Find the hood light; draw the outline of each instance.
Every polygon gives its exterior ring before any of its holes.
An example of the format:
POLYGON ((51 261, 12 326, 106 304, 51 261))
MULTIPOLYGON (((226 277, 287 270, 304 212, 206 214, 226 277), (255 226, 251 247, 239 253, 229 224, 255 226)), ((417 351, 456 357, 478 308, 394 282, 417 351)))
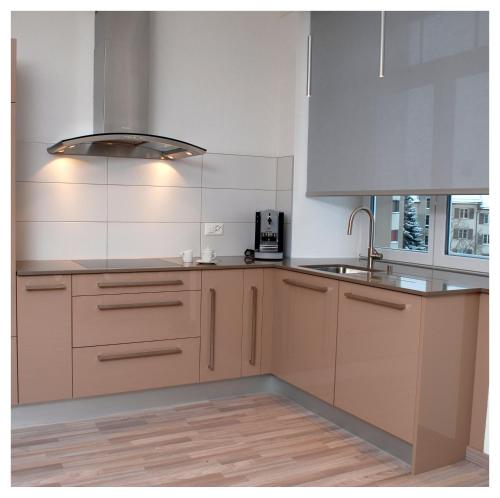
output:
POLYGON ((192 156, 193 154, 191 152, 187 151, 186 154, 188 156, 192 156))
POLYGON ((167 158, 172 160, 175 158, 171 155, 167 155, 167 158))

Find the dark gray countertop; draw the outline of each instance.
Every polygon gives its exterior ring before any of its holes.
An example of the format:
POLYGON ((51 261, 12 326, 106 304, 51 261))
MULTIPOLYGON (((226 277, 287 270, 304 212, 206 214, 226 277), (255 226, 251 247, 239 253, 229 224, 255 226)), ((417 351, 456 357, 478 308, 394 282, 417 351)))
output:
POLYGON ((258 261, 246 263, 244 258, 240 256, 218 257, 215 265, 183 264, 180 258, 157 258, 148 261, 138 260, 135 266, 129 259, 121 268, 119 260, 115 260, 105 269, 87 269, 76 261, 66 260, 38 260, 17 262, 17 276, 32 276, 66 274, 115 273, 151 271, 172 271, 244 268, 280 268, 381 288, 425 296, 462 293, 488 292, 490 279, 486 276, 469 274, 439 269, 425 268, 391 263, 393 270, 390 274, 386 272, 387 263, 375 262, 375 268, 383 271, 367 274, 339 275, 301 267, 301 265, 324 264, 347 264, 366 267, 366 261, 352 258, 323 258, 319 259, 305 258, 286 259, 282 261, 258 261))

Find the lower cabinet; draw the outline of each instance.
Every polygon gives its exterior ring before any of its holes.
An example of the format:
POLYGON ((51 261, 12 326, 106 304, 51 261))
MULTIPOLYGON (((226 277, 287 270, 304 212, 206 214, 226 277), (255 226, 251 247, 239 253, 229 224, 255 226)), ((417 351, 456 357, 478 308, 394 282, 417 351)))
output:
POLYGON ((240 377, 242 369, 242 340, 243 318, 243 278, 244 270, 203 270, 202 275, 201 327, 200 366, 200 381, 213 381, 240 377))
POLYGON ((11 337, 11 404, 14 405, 18 404, 18 387, 17 358, 17 341, 16 337, 11 337))
POLYGON ((65 275, 51 276, 21 277, 17 278, 18 375, 19 403, 32 403, 72 398, 72 349, 71 326, 71 276, 65 275))
POLYGON ((276 275, 274 324, 273 331, 273 373, 293 385, 331 404, 334 398, 335 359, 336 351, 338 284, 336 280, 287 271, 279 271, 276 275))
POLYGON ((262 343, 263 304, 264 292, 264 269, 243 270, 243 324, 242 347, 242 376, 260 375, 261 371, 262 343))
POLYGON ((75 348, 73 352, 73 373, 74 397, 90 396, 172 386, 199 382, 199 338, 184 339, 125 344, 109 346, 102 346, 75 348))
POLYGON ((347 283, 340 283, 335 399, 334 405, 408 442, 413 440, 418 367, 419 339, 422 299, 418 296, 347 283))

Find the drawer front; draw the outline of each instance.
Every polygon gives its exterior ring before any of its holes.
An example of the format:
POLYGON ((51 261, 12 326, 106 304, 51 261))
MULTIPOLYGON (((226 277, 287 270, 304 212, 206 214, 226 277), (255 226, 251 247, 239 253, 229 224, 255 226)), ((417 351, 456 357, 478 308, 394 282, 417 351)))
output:
POLYGON ((18 349, 18 367, 19 403, 32 403, 71 398, 72 394, 71 294, 71 276, 56 275, 54 276, 17 277, 18 349))
POLYGON ((73 372, 74 396, 79 397, 100 395, 130 391, 165 387, 199 382, 199 338, 186 339, 108 346, 102 346, 79 348, 73 349, 73 372))
POLYGON ((17 368, 17 340, 14 336, 11 339, 11 404, 14 405, 18 404, 18 388, 17 375, 18 377, 17 368))
POLYGON ((186 291, 184 292, 169 292, 92 296, 81 296, 73 298, 73 346, 78 347, 126 343, 200 336, 200 291, 186 291))
POLYGON ((341 283, 340 287, 335 395, 334 405, 408 442, 412 442, 416 396, 417 368, 421 312, 421 297, 353 284, 341 283))
POLYGON ((73 296, 88 295, 118 294, 133 293, 178 291, 191 290, 200 290, 201 286, 201 276, 199 271, 166 271, 164 272, 120 273, 112 273, 77 275, 73 275, 73 296))

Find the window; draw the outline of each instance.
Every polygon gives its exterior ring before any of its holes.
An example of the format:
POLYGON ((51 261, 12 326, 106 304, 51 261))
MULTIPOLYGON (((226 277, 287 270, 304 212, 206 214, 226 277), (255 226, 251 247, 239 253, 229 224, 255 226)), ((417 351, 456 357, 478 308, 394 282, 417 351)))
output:
POLYGON ((482 213, 479 213, 479 224, 483 225, 484 224, 489 224, 489 214, 484 212, 480 212, 482 213))
POLYGON ((481 247, 489 244, 489 211, 488 196, 478 195, 454 195, 448 197, 448 211, 454 213, 453 217, 449 216, 448 222, 449 232, 447 248, 447 255, 467 255, 471 257, 484 258, 489 256, 489 247, 481 247))
POLYGON ((474 219, 474 209, 464 208, 454 208, 454 218, 457 219, 474 219))
POLYGON ((428 233, 429 218, 425 212, 427 203, 422 201, 422 196, 409 196, 394 196, 390 197, 382 196, 377 196, 375 200, 376 204, 376 225, 375 234, 377 247, 412 251, 427 252, 426 236, 428 233), (399 211, 401 206, 403 206, 403 212, 399 211))
POLYGON ((402 196, 372 196, 372 206, 375 216, 375 245, 384 255, 384 259, 485 272, 488 272, 489 247, 489 197, 485 195, 463 195, 443 196, 406 195, 402 196))

